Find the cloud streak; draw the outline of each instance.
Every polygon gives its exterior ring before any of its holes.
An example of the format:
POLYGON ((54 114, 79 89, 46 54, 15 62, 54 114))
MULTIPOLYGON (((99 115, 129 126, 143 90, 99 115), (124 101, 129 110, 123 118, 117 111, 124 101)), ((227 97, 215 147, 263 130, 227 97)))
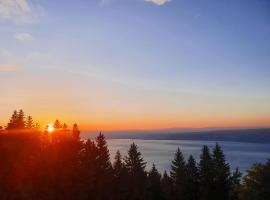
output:
POLYGON ((18 70, 21 66, 20 65, 12 64, 0 64, 0 72, 14 72, 18 70))
POLYGON ((42 6, 36 3, 31 2, 31 4, 30 5, 29 0, 0 0, 0 22, 12 22, 16 24, 24 24, 36 22, 37 19, 42 16, 46 15, 46 13, 42 6))
POLYGON ((144 1, 151 2, 152 3, 160 6, 165 4, 166 3, 170 2, 172 0, 146 0, 144 1))
POLYGON ((30 41, 34 39, 32 35, 28 33, 18 33, 14 35, 14 37, 16 40, 23 41, 30 41))

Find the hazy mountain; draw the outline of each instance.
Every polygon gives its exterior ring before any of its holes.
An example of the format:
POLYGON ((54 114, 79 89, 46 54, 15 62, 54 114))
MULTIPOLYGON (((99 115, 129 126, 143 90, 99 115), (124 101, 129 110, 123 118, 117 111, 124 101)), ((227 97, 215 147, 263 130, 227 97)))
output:
MULTIPOLYGON (((270 143, 270 128, 246 129, 227 129, 209 128, 204 129, 168 129, 145 131, 116 131, 104 132, 106 137, 112 139, 131 139, 164 140, 196 140, 217 141, 229 141, 242 142, 265 143, 270 143)), ((81 134, 83 138, 93 137, 96 135, 86 131, 81 134)))

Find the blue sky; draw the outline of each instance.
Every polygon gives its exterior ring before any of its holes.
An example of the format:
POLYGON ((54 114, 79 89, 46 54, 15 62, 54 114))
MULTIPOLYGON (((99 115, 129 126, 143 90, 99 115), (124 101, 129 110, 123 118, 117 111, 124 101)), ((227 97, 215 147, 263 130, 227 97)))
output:
POLYGON ((151 124, 160 124, 160 127, 179 126, 227 126, 270 125, 270 38, 270 2, 266 0, 219 0, 155 0, 151 1, 137 0, 81 0, 75 1, 13 0, 2 0, 0 4, 0 88, 5 94, 0 103, 7 105, 0 109, 6 115, 16 108, 21 106, 41 119, 41 115, 58 115, 68 121, 77 119, 88 127, 88 120, 94 121, 92 127, 123 127, 128 128, 141 127, 151 128, 151 124), (67 116, 77 112, 73 118, 67 116), (106 121, 112 121, 108 125, 106 121))

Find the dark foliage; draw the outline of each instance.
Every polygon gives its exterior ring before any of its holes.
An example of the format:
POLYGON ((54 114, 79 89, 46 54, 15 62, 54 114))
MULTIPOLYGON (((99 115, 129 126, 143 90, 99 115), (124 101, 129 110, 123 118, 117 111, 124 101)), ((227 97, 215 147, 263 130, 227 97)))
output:
POLYGON ((243 180, 243 191, 241 195, 242 199, 249 200, 266 200, 270 198, 270 160, 268 160, 266 164, 254 164, 253 166, 247 173, 243 180))
POLYGON ((162 191, 161 179, 161 175, 160 174, 156 168, 154 164, 153 164, 152 168, 149 173, 148 176, 148 198, 146 199, 153 200, 162 200, 164 199, 162 191))
POLYGON ((241 183, 241 174, 238 169, 231 173, 230 167, 220 146, 217 144, 212 151, 205 145, 202 150, 199 163, 191 156, 186 160, 178 147, 172 162, 170 176, 165 172, 162 177, 154 164, 148 173, 146 169, 146 164, 137 146, 132 143, 124 159, 118 150, 112 165, 110 155, 104 135, 100 133, 95 140, 89 140, 84 141, 80 139, 80 130, 76 123, 70 131, 66 124, 56 120, 54 124, 55 131, 51 132, 47 130, 41 132, 31 116, 26 118, 22 110, 14 112, 5 130, 0 128, 0 199, 7 200, 108 200, 214 200, 267 200, 270 196, 270 160, 265 164, 255 164, 247 173, 241 183))
POLYGON ((129 150, 128 149, 128 154, 125 158, 125 165, 127 170, 129 182, 128 181, 129 187, 129 195, 128 199, 136 200, 141 199, 145 199, 146 197, 146 187, 147 175, 145 170, 146 164, 143 159, 141 154, 138 150, 138 146, 133 143, 132 143, 129 150))

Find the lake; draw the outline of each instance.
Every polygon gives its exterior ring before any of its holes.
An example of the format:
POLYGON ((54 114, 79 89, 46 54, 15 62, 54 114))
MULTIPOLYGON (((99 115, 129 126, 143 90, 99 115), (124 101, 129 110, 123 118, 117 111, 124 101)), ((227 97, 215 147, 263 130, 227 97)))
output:
MULTIPOLYGON (((149 169, 154 162, 161 173, 165 170, 169 171, 171 162, 178 147, 180 148, 184 155, 186 160, 191 153, 195 158, 198 162, 201 151, 202 146, 205 145, 209 146, 211 149, 217 142, 209 141, 181 140, 152 140, 130 139, 107 139, 108 145, 110 151, 111 159, 113 159, 117 150, 119 149, 122 155, 126 155, 128 149, 131 143, 134 142, 138 145, 139 149, 147 163, 147 169, 149 169)), ((219 143, 223 150, 226 156, 227 161, 230 163, 231 169, 239 168, 241 172, 244 172, 251 167, 253 163, 260 162, 265 163, 270 157, 270 144, 248 143, 241 142, 237 142, 221 141, 219 143)))

